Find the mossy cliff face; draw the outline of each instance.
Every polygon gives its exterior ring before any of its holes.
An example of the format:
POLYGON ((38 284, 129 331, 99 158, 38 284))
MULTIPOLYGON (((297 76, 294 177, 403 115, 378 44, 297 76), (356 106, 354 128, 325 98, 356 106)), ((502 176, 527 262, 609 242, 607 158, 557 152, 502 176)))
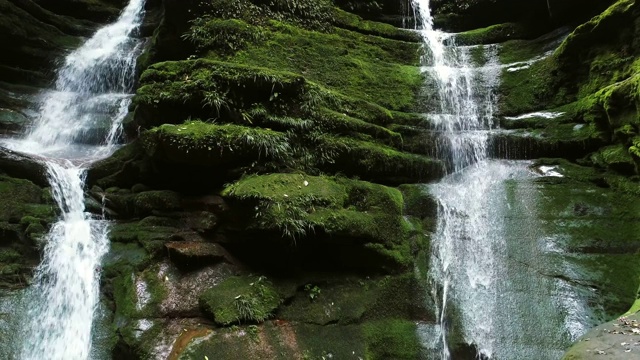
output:
MULTIPOLYGON (((119 219, 112 229, 112 249, 105 264, 103 294, 113 314, 113 355, 133 359, 318 358, 413 359, 433 357, 417 338, 417 331, 434 325, 433 303, 426 295, 427 251, 437 206, 420 185, 443 177, 447 164, 433 157, 439 142, 427 117, 413 113, 434 107, 428 76, 418 68, 422 47, 418 34, 396 28, 407 5, 401 2, 297 1, 165 1, 148 51, 141 58, 139 88, 125 126, 132 143, 92 168, 89 174, 93 199, 104 199, 111 217, 119 219)), ((471 45, 501 42, 497 55, 505 65, 498 93, 502 131, 491 137, 491 155, 504 158, 565 157, 593 168, 578 168, 567 184, 537 183, 527 185, 549 194, 540 211, 563 214, 542 219, 544 231, 574 239, 568 257, 598 273, 570 280, 605 290, 618 283, 615 292, 600 291, 588 299, 599 308, 598 319, 608 318, 633 301, 637 279, 633 266, 616 266, 637 259, 617 254, 634 245, 632 229, 624 227, 619 244, 600 244, 591 236, 606 227, 594 213, 586 230, 564 234, 563 222, 585 223, 589 211, 612 211, 615 217, 635 219, 617 207, 610 209, 602 202, 621 194, 635 200, 633 140, 634 120, 618 95, 596 95, 613 85, 620 93, 635 68, 632 62, 612 62, 610 57, 629 52, 635 2, 626 1, 590 3, 574 13, 575 1, 528 1, 516 10, 506 1, 435 2, 437 23, 449 29, 470 30, 457 35, 458 42, 471 45), (595 36, 605 24, 625 26, 616 39, 595 36), (557 117, 507 118, 541 109, 565 113, 557 117), (596 185, 613 188, 591 196, 591 189, 596 185), (580 42, 600 44, 591 49, 580 42)), ((461 341, 451 343, 457 358, 473 358, 475 350, 461 341)), ((482 65, 486 56, 478 51, 473 60, 482 65)), ((574 169, 565 159, 550 162, 574 169)))
POLYGON ((637 45, 637 20, 640 15, 636 1, 617 1, 607 9, 587 22, 579 26, 555 47, 551 39, 523 42, 512 42, 503 48, 502 57, 508 62, 521 61, 530 56, 527 52, 537 48, 539 52, 550 51, 547 56, 520 70, 504 70, 503 77, 501 114, 510 116, 545 110, 560 113, 558 117, 551 119, 534 116, 523 121, 504 120, 503 124, 507 127, 533 136, 540 143, 547 143, 558 148, 571 149, 569 158, 616 172, 630 175, 637 174, 636 163, 637 159, 635 139, 638 128, 637 94, 635 86, 637 78, 636 59, 639 49, 637 45))
POLYGON ((567 23, 577 24, 583 19, 598 14, 615 0, 589 0, 585 1, 577 0, 525 0, 517 2, 505 0, 434 0, 431 5, 435 16, 436 25, 452 31, 465 31, 503 23, 519 23, 531 28, 538 28, 538 31, 549 30, 567 23))
MULTIPOLYGON (((292 0, 166 0, 150 2, 142 36, 152 35, 145 53, 139 58, 139 86, 125 126, 130 143, 88 171, 87 209, 112 218, 111 249, 103 264, 102 294, 111 333, 105 344, 115 358, 130 359, 417 359, 434 357, 416 335, 435 324, 434 307, 427 294, 428 246, 438 207, 421 184, 437 181, 445 174, 447 163, 434 157, 439 143, 429 119, 417 112, 434 109, 431 81, 420 69, 421 39, 416 32, 398 29, 409 9, 404 1, 292 0)), ((577 262, 591 263, 598 272, 577 280, 600 289, 594 303, 603 308, 603 317, 612 316, 634 300, 638 273, 626 264, 637 260, 633 226, 612 229, 597 218, 603 211, 633 222, 635 214, 602 202, 619 197, 634 203, 638 194, 636 178, 640 146, 637 107, 637 6, 635 1, 522 1, 475 0, 434 3, 438 25, 459 31, 458 42, 471 45, 501 42, 498 53, 504 65, 498 106, 504 131, 491 136, 492 156, 504 158, 561 157, 588 166, 584 168, 560 159, 546 162, 576 170, 578 183, 538 184, 548 200, 538 204, 544 212, 560 215, 543 218, 546 231, 570 232, 576 243, 567 244, 577 262), (608 230, 619 231, 620 243, 602 243, 590 235, 608 230), (562 116, 515 119, 508 117, 541 110, 563 112, 562 116), (615 290, 606 295, 604 289, 615 283, 615 290), (566 221, 577 225, 564 230, 566 221)), ((123 1, 0 1, 0 43, 13 50, 0 55, 0 73, 11 86, 0 87, 0 117, 6 132, 23 127, 33 88, 48 82, 49 61, 116 14, 123 1)), ((0 153, 0 189, 15 199, 0 207, 0 286, 15 288, 28 281, 31 267, 37 263, 39 239, 54 218, 42 169, 11 154, 0 153)), ((476 352, 467 345, 451 343, 456 358, 473 358, 476 352)), ((477 63, 488 61, 478 52, 477 63)))
MULTIPOLYGON (((564 28, 531 40, 510 40, 501 44, 498 55, 505 66, 499 91, 499 107, 502 127, 507 130, 491 139, 494 156, 513 158, 534 158, 546 156, 561 156, 575 164, 555 160, 548 163, 567 168, 568 175, 586 181, 588 185, 571 185, 569 189, 546 185, 550 191, 545 209, 550 214, 566 215, 571 206, 564 200, 565 192, 571 194, 574 216, 583 219, 580 226, 572 227, 569 220, 555 219, 553 215, 540 217, 548 226, 561 221, 572 240, 563 246, 575 254, 568 257, 594 271, 580 276, 589 283, 602 274, 606 290, 590 301, 600 302, 606 311, 596 318, 595 324, 618 317, 627 310, 637 296, 636 222, 637 210, 634 206, 638 192, 637 141, 638 124, 637 61, 639 49, 637 45, 640 10, 636 1, 622 0, 608 3, 608 7, 576 27, 564 28), (598 201, 613 195, 612 203, 626 204, 617 210, 598 201), (610 218, 606 223, 599 223, 595 218, 610 218), (586 195, 590 192, 599 196, 592 198, 586 195), (575 163, 588 166, 584 168, 576 167, 575 163)), ((583 338, 599 339, 593 343, 581 341, 565 357, 572 359, 596 358, 603 345, 619 347, 622 342, 604 335, 599 327, 583 338)))
POLYGON ((130 359, 210 359, 318 358, 415 359, 429 356, 417 338, 417 327, 435 321, 425 287, 427 236, 434 222, 435 203, 418 184, 437 180, 445 174, 443 162, 404 145, 410 137, 393 129, 428 126, 418 114, 423 78, 419 65, 422 47, 419 35, 373 19, 395 22, 403 7, 391 3, 368 9, 347 2, 315 1, 221 1, 163 2, 162 18, 147 52, 141 57, 139 87, 125 125, 128 136, 136 140, 89 170, 91 203, 105 202, 109 216, 117 220, 111 231, 112 248, 103 267, 103 290, 106 307, 112 311, 113 335, 110 346, 115 357, 130 359))

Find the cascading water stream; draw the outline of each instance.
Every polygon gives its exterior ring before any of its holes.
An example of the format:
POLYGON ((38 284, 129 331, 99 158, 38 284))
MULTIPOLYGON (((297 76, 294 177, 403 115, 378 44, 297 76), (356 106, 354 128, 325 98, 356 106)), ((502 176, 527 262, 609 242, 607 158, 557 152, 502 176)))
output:
POLYGON ((424 59, 425 70, 436 83, 438 103, 437 114, 430 116, 441 135, 441 149, 438 156, 447 162, 452 175, 430 189, 439 202, 439 214, 436 235, 431 263, 431 277, 435 283, 432 287, 433 297, 439 300, 438 304, 442 358, 448 360, 451 356, 447 342, 448 304, 454 302, 458 308, 463 307, 468 310, 459 314, 466 326, 465 333, 468 342, 481 346, 480 353, 486 355, 491 353, 491 335, 492 321, 490 307, 494 306, 495 289, 492 285, 496 272, 489 235, 492 223, 487 217, 487 205, 486 196, 494 184, 504 179, 509 170, 502 167, 497 167, 498 174, 484 169, 488 155, 489 132, 494 126, 493 110, 494 98, 493 92, 498 82, 500 69, 497 59, 497 46, 488 46, 482 49, 486 63, 481 67, 474 67, 471 60, 472 47, 456 47, 454 36, 434 29, 429 0, 413 0, 422 24, 421 32, 429 55, 424 59), (467 174, 459 173, 467 168, 467 174))
POLYGON ((26 295, 27 319, 23 320, 22 343, 15 358, 27 360, 43 359, 78 360, 90 358, 93 319, 99 300, 99 271, 101 259, 108 249, 108 229, 106 221, 94 218, 85 211, 84 199, 85 167, 92 162, 108 155, 115 149, 122 122, 129 105, 134 82, 135 61, 140 52, 142 41, 133 37, 143 18, 144 0, 131 0, 115 22, 99 30, 79 48, 68 55, 59 69, 54 89, 44 94, 35 123, 24 139, 7 141, 6 146, 18 151, 34 155, 42 159, 45 163, 54 198, 61 211, 61 218, 52 228, 44 240, 43 258, 35 273, 34 283, 26 295))
POLYGON ((451 355, 447 341, 449 316, 448 307, 455 297, 456 307, 465 307, 469 310, 459 315, 463 317, 470 315, 475 319, 463 319, 464 324, 475 324, 474 328, 466 327, 465 332, 469 342, 483 347, 480 352, 486 355, 491 353, 491 300, 495 295, 492 281, 495 277, 495 267, 492 263, 492 249, 486 243, 489 233, 486 211, 485 196, 495 179, 492 173, 487 171, 472 171, 466 175, 458 173, 469 166, 480 168, 487 158, 488 132, 493 126, 493 89, 497 82, 499 69, 495 47, 484 50, 487 63, 483 68, 475 68, 470 65, 470 47, 456 47, 453 36, 434 29, 429 0, 414 0, 413 4, 422 27, 421 31, 428 54, 424 61, 426 73, 437 83, 438 114, 430 116, 441 134, 443 145, 439 156, 447 161, 453 174, 431 188, 431 192, 439 201, 439 215, 430 269, 433 282, 432 291, 437 304, 441 355, 441 359, 449 359, 451 355), (460 209, 465 209, 466 216, 461 216, 460 209), (459 244, 466 240, 467 244, 459 244))
MULTIPOLYGON (((506 66, 499 65, 497 45, 474 47, 455 45, 455 34, 447 34, 434 29, 429 0, 412 0, 426 49, 424 70, 435 86, 427 86, 427 90, 435 89, 437 103, 432 105, 436 114, 427 114, 440 136, 439 157, 447 163, 450 174, 439 183, 430 186, 429 190, 439 203, 437 226, 431 246, 429 274, 438 323, 434 330, 423 336, 426 348, 437 352, 440 359, 468 358, 472 352, 479 359, 523 359, 528 358, 551 359, 559 357, 568 339, 574 339, 586 330, 588 316, 586 308, 572 286, 562 281, 544 276, 544 268, 558 261, 548 249, 549 236, 543 231, 535 209, 537 190, 528 182, 535 176, 526 168, 529 164, 489 159, 489 142, 494 126, 495 91, 501 71, 518 71, 513 64, 506 66), (451 337, 456 337, 456 346, 463 344, 470 347, 462 355, 452 354, 453 344, 448 343, 451 337), (536 258, 536 265, 529 262, 532 256, 536 258)), ((535 59, 524 64, 529 66, 535 59)))

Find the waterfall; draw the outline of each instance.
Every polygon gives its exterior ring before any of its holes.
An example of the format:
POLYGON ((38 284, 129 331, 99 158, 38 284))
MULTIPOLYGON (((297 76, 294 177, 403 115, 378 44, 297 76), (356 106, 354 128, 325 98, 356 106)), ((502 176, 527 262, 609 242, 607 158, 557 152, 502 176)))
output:
POLYGON ((444 147, 445 153, 439 154, 449 161, 454 171, 459 171, 486 158, 488 137, 486 130, 493 128, 493 99, 492 92, 499 69, 495 54, 489 56, 489 63, 484 67, 489 71, 485 74, 473 67, 470 60, 470 47, 459 47, 455 45, 455 38, 449 34, 433 29, 433 19, 429 6, 430 0, 413 0, 414 7, 418 10, 418 16, 422 23, 421 33, 429 55, 424 58, 425 71, 436 81, 439 104, 438 113, 431 117, 446 142, 444 147), (484 87, 479 87, 477 82, 487 81, 484 87))
POLYGON ((441 359, 450 359, 451 355, 447 341, 449 328, 452 317, 450 306, 455 305, 465 342, 477 345, 480 358, 491 356, 493 344, 493 307, 495 309, 497 264, 494 258, 494 240, 497 219, 491 218, 487 195, 494 190, 495 184, 509 177, 511 169, 506 166, 487 166, 487 151, 489 131, 494 127, 493 111, 494 89, 498 82, 500 70, 495 45, 483 48, 486 64, 481 67, 473 66, 471 60, 471 47, 455 46, 455 36, 434 29, 429 0, 413 0, 413 5, 416 10, 427 54, 423 61, 425 71, 435 82, 438 101, 436 113, 429 116, 440 135, 442 144, 439 156, 447 162, 452 173, 440 183, 431 187, 431 193, 439 200, 439 209, 437 227, 432 246, 430 273, 432 281, 432 296, 437 300, 441 359))
MULTIPOLYGON (((456 46, 454 35, 435 30, 429 0, 412 0, 425 46, 424 71, 434 86, 426 86, 426 91, 434 91, 437 101, 427 115, 440 137, 438 156, 448 164, 450 175, 428 188, 439 204, 436 230, 432 237, 429 275, 431 294, 436 307, 437 321, 435 328, 419 329, 425 347, 446 360, 475 353, 477 359, 553 359, 561 356, 567 343, 586 331, 591 316, 580 289, 565 281, 546 276, 546 268, 562 268, 567 272, 576 272, 569 266, 557 261, 560 250, 549 247, 559 235, 546 232, 536 208, 539 190, 532 180, 535 175, 528 169, 529 163, 489 159, 488 148, 489 138, 495 126, 494 119, 495 92, 502 70, 517 71, 514 66, 529 65, 538 59, 503 66, 498 62, 498 45, 472 46, 456 46), (462 343, 470 346, 463 355, 453 354, 450 339, 456 339, 456 351, 462 343)), ((554 113, 544 113, 549 117, 558 116, 554 113)))
POLYGON ((142 21, 144 0, 131 0, 115 22, 100 29, 79 48, 67 55, 58 71, 54 88, 43 95, 36 121, 24 138, 7 142, 6 146, 42 158, 45 163, 54 198, 60 209, 61 217, 46 236, 41 265, 37 267, 33 283, 26 296, 27 319, 23 320, 22 343, 16 358, 28 360, 44 359, 59 360, 94 358, 91 345, 93 319, 99 300, 99 282, 101 258, 108 250, 108 227, 106 222, 85 212, 84 197, 86 166, 94 161, 107 156, 114 150, 121 130, 121 123, 129 106, 134 83, 135 61, 140 52, 142 42, 133 36, 142 21))

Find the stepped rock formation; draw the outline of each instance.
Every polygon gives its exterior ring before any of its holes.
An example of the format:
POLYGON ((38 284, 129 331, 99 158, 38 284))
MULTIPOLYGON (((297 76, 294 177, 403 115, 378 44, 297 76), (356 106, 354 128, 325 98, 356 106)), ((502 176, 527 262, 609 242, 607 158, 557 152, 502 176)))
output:
MULTIPOLYGON (((429 343, 438 315, 429 280, 429 252, 440 206, 424 187, 445 177, 453 165, 439 156, 440 136, 426 110, 435 108, 433 81, 422 68, 421 57, 425 51, 410 2, 402 0, 157 0, 146 2, 146 20, 138 35, 149 40, 139 60, 137 92, 124 123, 127 143, 112 156, 95 164, 88 172, 87 210, 111 218, 110 249, 102 265, 101 301, 104 315, 96 321, 95 346, 116 359, 429 359, 440 355, 429 343)), ((554 340, 556 355, 590 327, 615 319, 632 307, 640 282, 640 185, 640 120, 639 113, 640 5, 634 1, 522 0, 432 1, 436 27, 455 32, 458 45, 499 44, 496 55, 502 67, 495 114, 501 130, 490 133, 487 156, 497 159, 530 160, 532 172, 559 171, 564 177, 542 176, 504 180, 514 229, 535 213, 541 237, 521 232, 508 239, 517 250, 508 271, 535 271, 543 278, 570 285, 587 310, 575 334, 554 340), (536 263, 539 238, 562 250, 536 263), (517 198, 536 193, 530 207, 519 208, 517 198)), ((0 0, 0 61, 0 131, 12 136, 30 124, 37 92, 51 83, 55 61, 99 27, 113 20, 126 4, 121 0, 0 0)), ((41 163, 0 148, 0 297, 9 298, 29 284, 43 246, 41 239, 57 216, 41 163)), ((478 345, 467 342, 454 320, 449 341, 452 359, 476 359, 478 345)), ((604 358, 582 341, 566 355, 566 359, 604 358)), ((535 349, 548 346, 537 329, 525 329, 523 342, 535 349)), ((0 337, 10 333, 11 309, 0 300, 0 337)), ((479 66, 487 62, 480 45, 472 60, 479 66)), ((0 355, 10 352, 0 344, 0 355)))

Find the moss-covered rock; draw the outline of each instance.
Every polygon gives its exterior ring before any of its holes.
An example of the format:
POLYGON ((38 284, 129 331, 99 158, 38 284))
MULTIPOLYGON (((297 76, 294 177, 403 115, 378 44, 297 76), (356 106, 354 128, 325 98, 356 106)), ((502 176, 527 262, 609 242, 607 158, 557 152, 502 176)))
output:
POLYGON ((30 280, 33 268, 39 260, 38 248, 41 248, 42 240, 50 226, 54 222, 56 215, 56 209, 49 192, 27 180, 12 178, 1 174, 0 179, 0 196, 3 200, 0 210, 0 288, 20 288, 26 286, 30 280))
POLYGON ((337 236, 341 235, 390 245, 400 240, 398 235, 403 232, 402 211, 402 196, 399 191, 379 185, 340 178, 309 176, 301 174, 274 174, 270 175, 248 177, 225 189, 223 194, 232 200, 258 204, 257 215, 251 226, 267 230, 277 230, 292 238, 300 237, 320 231, 337 236))
POLYGON ((624 174, 633 174, 635 170, 635 165, 632 157, 627 148, 621 144, 601 148, 591 156, 591 161, 595 164, 603 168, 608 168, 624 174))
MULTIPOLYGON (((421 42, 422 39, 418 33, 409 31, 389 24, 366 20, 353 13, 339 9, 335 9, 334 17, 334 22, 336 26, 368 35, 374 35, 391 39, 412 42, 421 42)), ((370 4, 374 4, 376 2, 371 2, 370 4)))
POLYGON ((186 336, 187 344, 177 359, 197 359, 206 357, 220 359, 233 359, 239 356, 245 359, 298 359, 346 358, 353 357, 367 359, 425 359, 417 345, 416 326, 413 322, 404 322, 399 319, 364 325, 333 325, 323 326, 276 321, 257 326, 251 325, 228 329, 201 331, 193 330, 188 333, 199 335, 190 338, 186 336), (387 327, 384 332, 383 326, 387 327))
POLYGON ((633 350, 635 350, 634 341, 636 337, 637 324, 640 319, 637 313, 627 315, 596 327, 578 339, 562 358, 562 360, 586 360, 604 358, 615 360, 630 359, 637 357, 633 350))
POLYGON ((247 322, 252 323, 260 323, 273 316, 273 312, 275 311, 282 301, 278 293, 265 277, 230 277, 201 295, 200 300, 200 305, 203 311, 213 319, 217 324, 224 325, 247 322))
POLYGON ((508 0, 455 0, 451 1, 439 0, 433 2, 431 6, 437 27, 455 31, 462 31, 507 22, 520 22, 527 23, 540 32, 548 31, 563 24, 569 24, 586 19, 605 9, 613 0, 602 1, 596 0, 560 0, 540 1, 530 0, 514 3, 508 0))
POLYGON ((155 212, 168 212, 177 210, 181 208, 181 198, 178 193, 171 191, 147 191, 138 193, 134 198, 133 202, 137 215, 149 215, 155 212))
POLYGON ((275 69, 285 70, 302 75, 309 80, 338 91, 346 95, 373 102, 393 110, 408 110, 414 106, 415 95, 423 82, 418 66, 419 60, 419 44, 396 41, 363 35, 339 29, 330 34, 301 29, 273 21, 268 29, 267 41, 248 48, 239 52, 227 61, 235 63, 269 67, 275 69), (292 59, 303 59, 303 61, 292 61, 292 59), (369 90, 373 88, 378 89, 374 92, 369 90))
POLYGON ((116 223, 111 227, 110 238, 112 242, 138 244, 148 253, 155 256, 160 254, 164 248, 164 244, 170 240, 178 231, 175 227, 171 227, 172 224, 170 220, 165 218, 148 217, 138 222, 128 223, 116 223))
POLYGON ((384 359, 388 358, 399 359, 419 359, 420 349, 417 332, 416 323, 404 320, 392 319, 366 324, 364 329, 365 337, 365 341, 367 345, 366 352, 366 357, 372 359, 384 359))
POLYGON ((425 286, 412 272, 407 274, 365 278, 353 276, 309 275, 301 281, 306 283, 298 287, 297 291, 283 304, 278 312, 278 318, 289 321, 320 325, 338 324, 342 325, 357 324, 389 318, 418 319, 424 320, 433 318, 434 314, 430 314, 425 305, 425 286), (406 294, 402 297, 394 296, 399 293, 406 294))
POLYGON ((134 100, 138 107, 135 113, 135 124, 129 124, 130 131, 136 131, 135 126, 148 127, 165 123, 180 123, 189 117, 205 119, 223 117, 247 122, 248 118, 243 117, 241 110, 246 111, 250 105, 263 102, 278 104, 300 98, 304 93, 305 79, 291 73, 259 67, 243 65, 236 65, 225 62, 200 59, 193 61, 167 62, 154 65, 144 72, 140 80, 141 85, 134 100))
POLYGON ((214 264, 223 261, 227 258, 227 253, 219 244, 212 243, 189 241, 177 241, 164 244, 168 251, 169 258, 179 267, 187 270, 214 264))
POLYGON ((26 179, 39 186, 45 187, 49 185, 47 178, 46 171, 43 163, 33 158, 4 148, 0 148, 0 168, 3 173, 9 176, 22 179, 26 179))
POLYGON ((129 188, 139 183, 143 180, 148 180, 151 176, 152 171, 150 162, 144 156, 144 150, 142 147, 141 142, 136 140, 120 148, 108 158, 93 163, 87 173, 87 183, 91 185, 97 185, 105 189, 116 186, 123 188, 129 188))
POLYGON ((389 272, 395 272, 411 267, 413 253, 426 247, 425 238, 414 236, 414 228, 403 216, 403 198, 398 190, 375 184, 336 177, 312 176, 301 174, 273 174, 245 178, 224 190, 223 194, 229 199, 232 209, 237 209, 234 217, 235 221, 229 225, 234 232, 234 240, 228 245, 231 252, 247 261, 263 263, 267 266, 285 267, 326 268, 331 262, 334 267, 389 272), (258 258, 242 249, 251 246, 264 255, 258 258))
POLYGON ((269 159, 285 159, 291 150, 288 141, 287 134, 271 130, 228 124, 222 125, 213 124, 197 121, 193 121, 178 125, 165 125, 147 132, 142 137, 145 149, 150 156, 174 163, 185 163, 202 166, 216 167, 223 166, 238 166, 247 165, 262 158, 269 159))
POLYGON ((528 34, 526 29, 520 24, 514 23, 506 23, 502 24, 497 24, 484 28, 472 30, 456 34, 455 39, 456 43, 460 45, 474 45, 498 43, 513 39, 526 38, 528 34))

